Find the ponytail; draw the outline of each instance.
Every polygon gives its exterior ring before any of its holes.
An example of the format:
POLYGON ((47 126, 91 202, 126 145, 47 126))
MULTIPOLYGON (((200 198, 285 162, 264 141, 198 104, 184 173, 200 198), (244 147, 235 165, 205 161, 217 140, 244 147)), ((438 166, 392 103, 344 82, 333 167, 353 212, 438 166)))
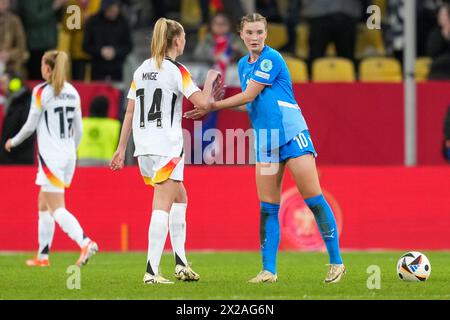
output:
POLYGON ((68 57, 66 53, 62 51, 53 50, 51 51, 47 51, 44 55, 44 63, 50 67, 52 71, 49 81, 53 88, 55 93, 55 96, 59 96, 66 80, 66 74, 68 62, 68 57))
POLYGON ((157 69, 160 69, 167 49, 167 21, 164 17, 157 20, 157 21, 154 27, 152 39, 151 44, 151 56, 156 60, 157 69))
POLYGON ((163 61, 168 49, 172 48, 174 38, 182 34, 183 28, 179 22, 169 19, 161 18, 156 21, 154 28, 151 43, 151 56, 155 59, 157 68, 160 69, 163 61))

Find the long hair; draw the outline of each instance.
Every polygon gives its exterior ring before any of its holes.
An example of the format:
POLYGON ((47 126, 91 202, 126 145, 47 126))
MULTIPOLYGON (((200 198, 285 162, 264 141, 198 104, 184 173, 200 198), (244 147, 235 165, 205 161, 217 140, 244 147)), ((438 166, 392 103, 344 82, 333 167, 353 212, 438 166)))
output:
POLYGON ((66 80, 66 74, 68 62, 68 57, 66 53, 62 51, 50 50, 45 53, 43 57, 44 63, 51 68, 51 75, 49 81, 53 88, 56 96, 59 96, 66 80))
POLYGON ((237 31, 241 32, 243 29, 245 23, 256 22, 262 21, 264 24, 267 31, 267 19, 263 16, 260 14, 256 13, 252 13, 242 17, 239 26, 239 30, 237 31))
POLYGON ((178 22, 174 20, 163 18, 159 18, 155 24, 151 44, 151 55, 156 61, 157 69, 161 68, 161 66, 167 51, 172 47, 174 38, 181 35, 184 31, 182 25, 178 22))

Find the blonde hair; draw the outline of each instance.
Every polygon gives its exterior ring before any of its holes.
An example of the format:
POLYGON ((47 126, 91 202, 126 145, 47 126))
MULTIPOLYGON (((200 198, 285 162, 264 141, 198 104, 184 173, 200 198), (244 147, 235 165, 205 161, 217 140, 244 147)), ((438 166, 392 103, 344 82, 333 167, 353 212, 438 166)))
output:
POLYGON ((172 47, 174 38, 181 35, 184 30, 181 24, 174 20, 163 18, 159 18, 155 24, 151 44, 151 56, 156 60, 157 68, 161 68, 161 66, 167 51, 172 47))
POLYGON ((260 14, 256 13, 252 13, 242 17, 239 26, 239 32, 241 32, 242 31, 245 24, 245 23, 258 22, 263 22, 267 32, 267 19, 263 16, 260 14))
POLYGON ((50 50, 45 53, 43 57, 44 63, 51 68, 51 73, 49 81, 48 81, 53 88, 56 96, 59 96, 66 80, 66 74, 68 62, 68 57, 66 53, 62 51, 50 50))

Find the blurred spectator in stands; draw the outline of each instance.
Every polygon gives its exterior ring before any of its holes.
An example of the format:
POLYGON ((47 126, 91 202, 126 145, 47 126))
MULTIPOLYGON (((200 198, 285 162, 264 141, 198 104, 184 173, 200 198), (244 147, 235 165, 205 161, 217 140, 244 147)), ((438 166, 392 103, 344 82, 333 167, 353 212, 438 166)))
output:
POLYGON ((68 28, 67 19, 69 15, 64 15, 61 32, 63 36, 67 38, 67 43, 68 47, 64 49, 68 52, 71 59, 72 80, 85 80, 87 63, 90 61, 90 57, 83 49, 84 29, 87 21, 90 17, 96 14, 100 9, 102 0, 69 0, 66 6, 66 8, 73 5, 78 6, 81 10, 81 28, 71 29, 68 28))
MULTIPOLYGON (((167 17, 171 4, 164 1, 156 0, 147 1, 139 0, 121 0, 122 5, 126 5, 122 7, 122 14, 127 17, 132 28, 147 28, 152 25, 161 17, 167 17)), ((179 4, 175 5, 178 6, 179 4)))
POLYGON ((427 47, 427 55, 434 59, 430 70, 429 79, 438 80, 450 80, 450 4, 446 3, 440 7, 438 14, 438 26, 429 36, 427 47))
POLYGON ((295 54, 296 44, 297 39, 296 30, 297 25, 300 23, 300 13, 302 2, 302 0, 290 0, 289 3, 288 10, 286 13, 286 17, 284 21, 286 28, 288 37, 288 41, 286 45, 281 48, 280 47, 280 51, 292 54, 295 54))
MULTIPOLYGON (((280 49, 280 51, 289 53, 295 55, 295 51, 297 38, 296 29, 297 26, 300 22, 303 17, 303 5, 310 6, 307 0, 289 0, 287 10, 284 21, 287 30, 288 40, 287 44, 280 49)), ((361 11, 360 14, 353 13, 354 16, 359 16, 359 21, 366 21, 367 15, 367 10, 368 6, 372 4, 372 0, 358 0, 362 4, 359 6, 361 11)), ((309 15, 307 11, 306 16, 309 15)))
MULTIPOLYGON (((193 57, 196 61, 208 63, 208 67, 211 67, 221 72, 223 78, 226 79, 226 70, 230 63, 235 62, 248 53, 248 52, 243 42, 237 33, 233 32, 230 19, 224 12, 217 12, 212 18, 209 24, 207 33, 204 39, 198 42, 195 48, 193 57)), ((207 115, 203 121, 201 134, 198 138, 202 141, 203 133, 209 129, 217 127, 218 112, 212 112, 207 115)), ((209 142, 204 142, 203 147, 209 144, 209 142)))
POLYGON ((437 25, 436 16, 438 10, 441 4, 442 0, 422 0, 416 2, 417 6, 417 56, 419 57, 426 56, 427 52, 427 44, 428 38, 430 34, 437 25))
POLYGON ((212 66, 217 70, 221 72, 224 78, 226 75, 226 68, 231 62, 235 62, 247 53, 247 51, 242 41, 237 33, 233 32, 231 22, 228 16, 222 12, 218 12, 211 20, 208 31, 204 39, 198 42, 195 48, 193 57, 196 61, 209 63, 212 66))
POLYGON ((2 74, 2 69, 21 74, 24 61, 26 60, 28 54, 26 50, 26 38, 22 23, 18 16, 17 16, 10 11, 10 0, 0 0, 0 74, 2 74))
POLYGON ((27 37, 27 45, 30 55, 27 63, 28 79, 41 80, 41 59, 44 53, 48 50, 57 48, 57 40, 58 36, 57 25, 61 18, 62 9, 68 0, 19 0, 19 10, 27 37))
MULTIPOLYGON (((25 123, 28 117, 31 100, 31 92, 18 75, 13 73, 6 73, 0 77, 0 83, 1 91, 6 92, 7 98, 5 109, 5 115, 0 144, 5 145, 6 141, 17 134, 25 123)), ((5 148, 0 148, 0 164, 34 164, 35 133, 22 144, 10 152, 6 152, 5 148)))
POLYGON ((241 1, 249 1, 247 0, 199 0, 201 10, 202 18, 202 24, 208 24, 211 16, 219 12, 223 12, 228 15, 233 26, 237 24, 245 13, 241 1))
POLYGON ((245 15, 256 12, 256 0, 240 0, 241 7, 243 11, 243 15, 245 15))
POLYGON ((83 118, 83 136, 78 149, 78 164, 84 166, 91 166, 108 165, 117 147, 120 131, 120 122, 115 119, 108 118, 109 100, 104 96, 97 96, 92 101, 90 107, 90 116, 83 118))
POLYGON ((19 12, 19 1, 22 1, 20 0, 11 0, 11 8, 14 13, 18 14, 19 12))
POLYGON ((219 11, 223 11, 223 3, 221 0, 217 1, 209 0, 199 0, 199 4, 201 11, 202 20, 202 24, 207 24, 210 20, 210 13, 214 11, 214 10, 219 11))
POLYGON ((120 0, 102 0, 101 11, 96 15, 90 18, 86 25, 83 44, 83 49, 92 56, 92 80, 105 81, 103 80, 122 81, 123 71, 123 66, 126 56, 131 52, 133 47, 130 28, 127 20, 121 13, 120 0))
MULTIPOLYGON (((387 11, 387 23, 385 33, 385 45, 387 53, 393 56, 403 65, 403 53, 405 44, 404 31, 405 0, 388 0, 387 11)), ((423 0, 419 1, 416 1, 417 30, 416 35, 416 53, 418 57, 427 55, 427 40, 431 31, 436 26, 436 22, 435 16, 440 4, 444 1, 449 1, 447 0, 423 0)))
POLYGON ((280 13, 278 8, 277 1, 275 0, 256 0, 256 12, 257 12, 263 16, 266 17, 267 21, 271 23, 279 23, 283 22, 283 19, 280 13))
POLYGON ((443 154, 445 159, 450 163, 450 107, 449 105, 448 110, 445 118, 444 125, 444 133, 443 150, 443 154))
POLYGON ((386 50, 388 54, 394 56, 401 64, 403 61, 404 37, 404 0, 388 0, 387 7, 387 28, 385 36, 386 36, 386 50))
POLYGON ((320 58, 326 55, 327 46, 331 41, 335 44, 337 55, 354 61, 354 55, 357 31, 357 25, 362 16, 364 0, 303 0, 302 9, 303 16, 308 20, 310 28, 309 41, 310 54, 309 59, 310 67, 315 59, 320 58))
POLYGON ((167 5, 165 1, 157 0, 151 0, 152 4, 153 17, 152 18, 151 25, 154 25, 159 18, 168 16, 167 15, 167 5))

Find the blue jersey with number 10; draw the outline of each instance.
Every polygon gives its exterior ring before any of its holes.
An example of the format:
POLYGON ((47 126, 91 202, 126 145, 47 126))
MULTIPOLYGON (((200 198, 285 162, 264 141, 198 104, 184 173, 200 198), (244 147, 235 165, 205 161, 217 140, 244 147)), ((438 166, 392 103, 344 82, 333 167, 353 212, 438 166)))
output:
POLYGON ((252 125, 255 131, 256 152, 272 150, 284 145, 301 132, 308 129, 306 122, 298 105, 294 97, 290 75, 286 64, 280 53, 268 46, 265 46, 259 58, 255 62, 249 63, 249 54, 241 58, 238 64, 238 69, 242 91, 246 90, 249 81, 253 80, 266 86, 253 102, 247 104, 247 108, 252 125))

